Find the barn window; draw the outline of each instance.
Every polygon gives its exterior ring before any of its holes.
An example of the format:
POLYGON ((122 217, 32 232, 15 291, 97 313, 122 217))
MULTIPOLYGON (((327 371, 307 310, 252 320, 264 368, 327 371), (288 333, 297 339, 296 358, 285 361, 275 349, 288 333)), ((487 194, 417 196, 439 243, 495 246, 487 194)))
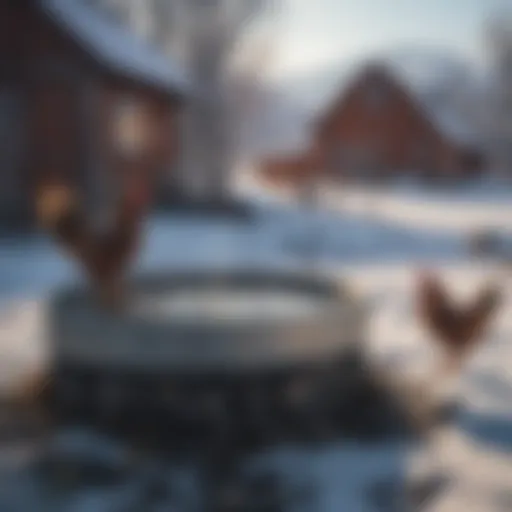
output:
POLYGON ((146 137, 147 133, 144 114, 142 106, 134 97, 128 96, 121 99, 117 105, 115 110, 114 127, 114 132, 115 142, 118 150, 124 157, 135 157, 144 151, 147 143, 146 137))

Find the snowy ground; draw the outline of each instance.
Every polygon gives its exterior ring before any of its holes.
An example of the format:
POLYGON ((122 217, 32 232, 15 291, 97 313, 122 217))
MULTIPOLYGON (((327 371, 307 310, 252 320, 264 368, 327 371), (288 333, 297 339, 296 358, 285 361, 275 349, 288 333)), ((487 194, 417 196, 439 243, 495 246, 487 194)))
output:
MULTIPOLYGON (((414 183, 397 183, 382 187, 372 188, 345 183, 339 185, 325 184, 319 186, 319 191, 323 205, 331 210, 351 213, 372 220, 378 219, 383 222, 391 223, 416 230, 423 229, 430 233, 433 229, 448 234, 467 234, 475 229, 486 228, 498 230, 510 234, 512 229, 512 183, 487 182, 475 182, 455 187, 426 188, 414 183)), ((288 190, 272 190, 271 195, 249 169, 239 177, 236 188, 240 193, 250 195, 255 193, 268 201, 285 200, 289 203, 294 201, 292 193, 288 190)))
MULTIPOLYGON (((323 213, 314 215, 293 212, 279 205, 259 202, 260 218, 256 225, 201 223, 186 221, 169 223, 160 218, 152 221, 138 269, 202 265, 301 265, 301 244, 308 236, 317 237, 319 267, 348 280, 373 307, 368 326, 368 340, 377 357, 401 370, 428 367, 436 355, 415 318, 413 307, 413 270, 427 261, 441 269, 451 286, 463 295, 472 292, 479 283, 494 271, 490 266, 472 264, 465 255, 462 235, 468 224, 438 225, 436 219, 442 207, 433 201, 402 200, 390 195, 379 199, 372 218, 362 211, 349 217, 323 213), (394 200, 404 205, 400 215, 390 214, 394 200)), ((472 363, 461 383, 461 392, 467 405, 456 428, 444 433, 437 441, 436 457, 455 477, 452 485, 429 510, 438 512, 481 511, 512 511, 512 375, 507 365, 512 359, 512 292, 506 281, 507 302, 484 349, 472 363)), ((44 360, 44 320, 45 298, 56 286, 73 279, 75 275, 73 267, 57 255, 46 240, 31 240, 0 248, 0 344, 2 371, 0 378, 6 386, 44 360)), ((349 506, 342 489, 363 493, 368 483, 382 475, 382 467, 395 468, 399 448, 391 448, 393 455, 384 455, 391 447, 356 456, 353 447, 339 447, 335 450, 309 455, 303 466, 310 479, 318 479, 323 487, 322 500, 313 508, 319 512, 344 510, 371 512, 368 504, 358 506, 356 498, 349 506)), ((470 210, 469 222, 479 222, 493 208, 483 202, 466 200, 457 205, 447 201, 450 211, 470 210)), ((492 216, 501 222, 511 212, 504 202, 500 211, 492 216)), ((297 453, 285 459, 293 466, 297 453)))
POLYGON ((420 191, 416 189, 396 188, 389 190, 369 190, 351 186, 340 190, 326 190, 327 201, 333 208, 378 218, 405 226, 427 229, 434 229, 447 233, 468 233, 481 228, 496 230, 510 234, 512 229, 512 189, 467 189, 456 191, 420 191))

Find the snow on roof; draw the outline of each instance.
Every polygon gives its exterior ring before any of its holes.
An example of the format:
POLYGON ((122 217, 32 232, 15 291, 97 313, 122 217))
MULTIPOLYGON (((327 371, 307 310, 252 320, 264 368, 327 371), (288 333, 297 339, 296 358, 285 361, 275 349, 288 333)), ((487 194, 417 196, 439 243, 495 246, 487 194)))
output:
POLYGON ((170 59, 154 49, 125 27, 118 25, 103 16, 92 7, 78 0, 39 0, 39 5, 42 11, 67 30, 96 60, 114 71, 156 87, 182 94, 189 89, 189 81, 185 73, 172 63, 170 59))

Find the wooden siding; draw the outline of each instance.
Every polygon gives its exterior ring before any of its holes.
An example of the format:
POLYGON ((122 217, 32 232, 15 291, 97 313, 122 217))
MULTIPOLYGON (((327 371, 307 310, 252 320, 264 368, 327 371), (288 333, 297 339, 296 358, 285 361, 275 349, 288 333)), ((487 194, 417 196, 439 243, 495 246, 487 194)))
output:
MULTIPOLYGON (((177 148, 173 142, 175 106, 170 97, 159 91, 116 76, 106 69, 102 68, 78 47, 71 38, 48 19, 27 8, 28 3, 23 1, 7 3, 0 1, 0 89, 8 87, 18 92, 24 106, 22 118, 14 120, 25 127, 23 136, 5 126, 13 124, 13 117, 4 113, 0 129, 8 131, 16 140, 12 147, 24 146, 24 164, 7 164, 2 167, 2 183, 11 188, 14 196, 23 195, 19 210, 8 214, 25 218, 32 217, 28 222, 34 224, 31 207, 38 182, 49 180, 57 180, 70 183, 78 189, 91 208, 109 196, 126 174, 132 172, 144 173, 149 181, 155 179, 158 173, 169 172, 177 148), (113 132, 113 121, 116 107, 127 96, 133 97, 143 112, 147 143, 145 152, 135 158, 127 158, 118 153, 113 132)), ((7 222, 7 214, 0 208, 0 224, 7 222)), ((3 163, 14 161, 5 151, 3 163)))

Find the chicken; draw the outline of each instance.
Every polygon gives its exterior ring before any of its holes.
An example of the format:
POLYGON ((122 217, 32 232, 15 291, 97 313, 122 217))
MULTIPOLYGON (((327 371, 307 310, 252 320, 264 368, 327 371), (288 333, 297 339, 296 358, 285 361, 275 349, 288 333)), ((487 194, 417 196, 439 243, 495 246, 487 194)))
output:
POLYGON ((85 212, 69 187, 61 185, 47 185, 42 187, 38 195, 37 207, 39 219, 44 227, 49 230, 62 247, 83 265, 84 270, 104 305, 115 306, 120 304, 122 297, 121 283, 124 272, 137 248, 140 236, 140 221, 148 200, 147 188, 140 180, 132 179, 126 183, 112 222, 106 232, 97 232, 90 227, 85 212))
POLYGON ((480 291, 472 302, 465 306, 455 304, 442 283, 434 274, 425 272, 420 277, 418 288, 418 302, 419 316, 426 327, 444 350, 446 370, 450 372, 456 371, 475 347, 482 342, 490 323, 502 301, 501 289, 497 286, 490 284, 480 291))

